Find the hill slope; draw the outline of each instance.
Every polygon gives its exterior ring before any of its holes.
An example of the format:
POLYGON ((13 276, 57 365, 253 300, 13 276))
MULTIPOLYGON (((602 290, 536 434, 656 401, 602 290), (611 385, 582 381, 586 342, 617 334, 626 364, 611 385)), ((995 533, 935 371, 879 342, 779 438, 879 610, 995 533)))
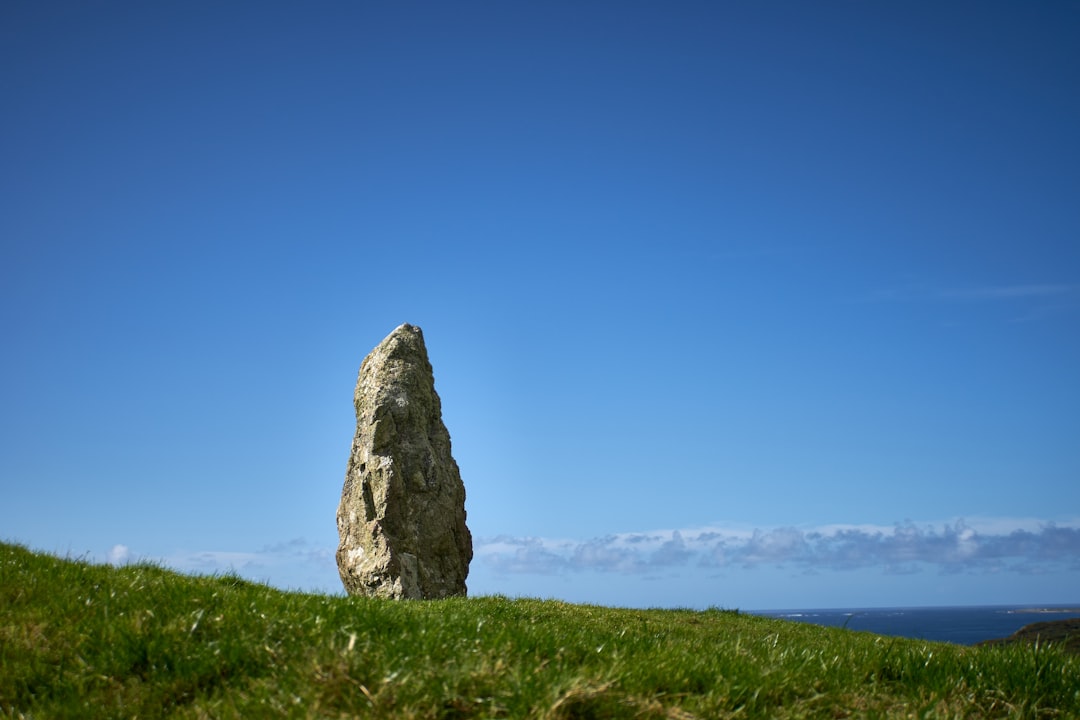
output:
POLYGON ((730 611, 632 610, 491 597, 422 602, 377 600, 281 592, 232 577, 190 577, 145 564, 115 568, 37 554, 17 545, 0 543, 0 717, 147 717, 606 718, 1044 717, 1080 716, 1080 660, 1051 648, 970 648, 890 638, 744 615, 730 611))
POLYGON ((993 645, 1002 645, 1014 643, 1025 643, 1031 645, 1037 645, 1051 643, 1061 644, 1066 651, 1075 654, 1080 654, 1080 619, 1070 619, 1045 621, 1030 624, 1023 627, 1008 637, 984 641, 980 645, 988 646, 993 645))

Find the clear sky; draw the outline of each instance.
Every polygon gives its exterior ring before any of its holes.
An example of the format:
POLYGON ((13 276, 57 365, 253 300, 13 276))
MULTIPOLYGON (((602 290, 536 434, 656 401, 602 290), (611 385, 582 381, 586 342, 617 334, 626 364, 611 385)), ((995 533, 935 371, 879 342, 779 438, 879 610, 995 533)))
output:
POLYGON ((401 322, 422 326, 464 482, 475 549, 469 592, 563 598, 611 605, 764 608, 1080 602, 1080 5, 1072 2, 574 2, 223 3, 3 2, 0 11, 0 538, 50 552, 118 563, 150 558, 188 572, 233 571, 281 587, 338 592, 335 515, 354 426, 352 391, 361 358, 401 322))

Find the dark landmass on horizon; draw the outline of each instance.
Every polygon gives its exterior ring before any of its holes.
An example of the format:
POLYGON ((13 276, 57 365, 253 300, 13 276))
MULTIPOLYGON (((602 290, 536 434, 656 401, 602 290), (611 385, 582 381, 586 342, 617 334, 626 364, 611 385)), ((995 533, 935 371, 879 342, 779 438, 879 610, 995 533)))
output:
POLYGON ((1061 644, 1068 653, 1080 654, 1080 618, 1039 622, 1027 625, 1006 638, 987 640, 976 644, 980 646, 1002 645, 1018 643, 1036 644, 1041 645, 1049 643, 1061 644))

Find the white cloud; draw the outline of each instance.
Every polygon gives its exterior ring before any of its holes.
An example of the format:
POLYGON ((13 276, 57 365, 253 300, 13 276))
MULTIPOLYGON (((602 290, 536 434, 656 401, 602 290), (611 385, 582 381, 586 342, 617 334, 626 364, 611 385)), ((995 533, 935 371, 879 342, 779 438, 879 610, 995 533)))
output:
POLYGON ((106 558, 108 563, 114 565, 122 565, 128 563, 131 559, 131 553, 127 545, 120 544, 115 544, 108 552, 106 558))
POLYGON ((962 520, 933 524, 918 524, 908 521, 889 526, 865 525, 832 525, 810 528, 783 527, 751 530, 715 527, 619 534, 579 541, 506 537, 477 541, 476 558, 499 574, 548 574, 578 572, 645 574, 660 568, 695 567, 699 568, 792 566, 810 570, 850 570, 876 568, 888 573, 905 573, 928 567, 945 572, 1030 572, 1058 569, 1080 570, 1080 521, 1060 525, 1029 519, 1016 520, 983 518, 969 523, 962 520))

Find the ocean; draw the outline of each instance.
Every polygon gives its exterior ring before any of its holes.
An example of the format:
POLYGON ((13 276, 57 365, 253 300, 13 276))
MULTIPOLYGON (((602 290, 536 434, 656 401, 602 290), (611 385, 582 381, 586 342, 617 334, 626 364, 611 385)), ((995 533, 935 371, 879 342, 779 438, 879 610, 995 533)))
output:
POLYGON ((985 640, 1006 637, 1028 624, 1052 620, 1080 618, 1080 604, 1072 605, 885 608, 763 611, 752 614, 828 626, 833 626, 885 635, 969 645, 985 640))

